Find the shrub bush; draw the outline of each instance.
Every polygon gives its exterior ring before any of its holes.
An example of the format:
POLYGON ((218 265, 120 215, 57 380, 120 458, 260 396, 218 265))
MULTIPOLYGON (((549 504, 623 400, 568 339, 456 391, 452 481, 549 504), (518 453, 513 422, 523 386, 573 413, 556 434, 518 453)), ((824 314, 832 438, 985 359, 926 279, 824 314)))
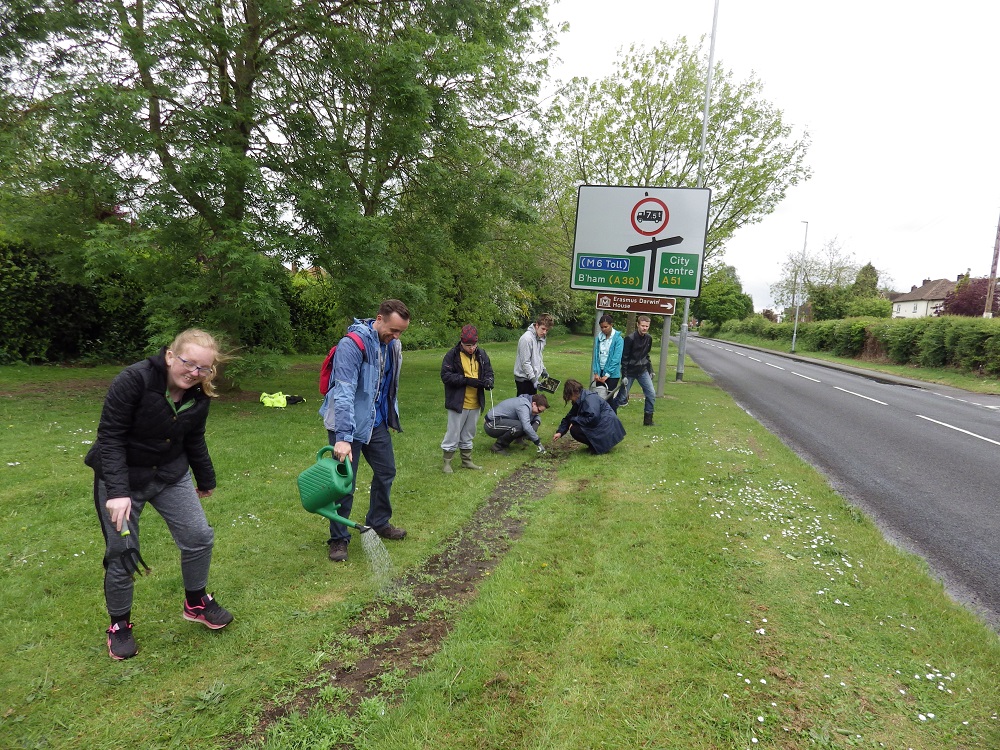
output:
POLYGON ((938 319, 926 326, 919 340, 916 360, 922 367, 941 367, 947 364, 949 360, 949 351, 946 342, 946 335, 949 328, 950 319, 938 319))
POLYGON ((886 335, 885 348, 888 355, 895 364, 909 364, 915 357, 919 356, 919 344, 930 319, 926 318, 919 319, 898 319, 898 323, 887 327, 885 331, 886 335))
POLYGON ((861 318, 852 318, 838 321, 835 327, 833 347, 833 352, 838 356, 857 358, 864 349, 865 344, 867 319, 861 318))

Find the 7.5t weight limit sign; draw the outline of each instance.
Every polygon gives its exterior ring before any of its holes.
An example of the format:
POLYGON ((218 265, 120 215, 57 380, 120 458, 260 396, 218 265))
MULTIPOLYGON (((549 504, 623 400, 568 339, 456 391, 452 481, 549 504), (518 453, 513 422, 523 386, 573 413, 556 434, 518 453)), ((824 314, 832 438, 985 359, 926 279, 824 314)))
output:
POLYGON ((696 297, 699 293, 707 229, 710 189, 581 186, 579 192, 571 288, 598 291, 642 293, 655 296, 696 297))

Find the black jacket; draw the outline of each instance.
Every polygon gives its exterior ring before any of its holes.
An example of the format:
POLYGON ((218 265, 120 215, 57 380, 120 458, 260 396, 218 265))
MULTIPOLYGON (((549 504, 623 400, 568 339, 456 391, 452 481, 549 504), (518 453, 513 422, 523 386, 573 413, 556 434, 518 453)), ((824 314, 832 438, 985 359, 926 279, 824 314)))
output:
POLYGON ((639 336, 638 331, 634 331, 625 338, 622 355, 621 368, 622 375, 628 377, 635 377, 647 370, 651 375, 653 371, 649 356, 652 345, 652 336, 647 333, 645 336, 639 336))
POLYGON ((176 411, 167 394, 167 374, 164 348, 160 353, 128 367, 114 378, 105 400, 95 441, 84 460, 106 484, 109 498, 126 497, 140 492, 155 480, 173 484, 191 468, 199 490, 213 490, 216 485, 216 478, 205 440, 205 428, 210 402, 200 384, 188 389, 176 411))
MULTIPOLYGON (((469 385, 465 376, 460 357, 462 351, 460 342, 444 356, 441 371, 441 376, 445 391, 445 408, 451 411, 462 412, 466 387, 469 385)), ((485 407, 484 389, 492 390, 494 383, 494 373, 489 357, 482 348, 476 348, 475 357, 479 365, 480 383, 477 396, 480 409, 485 407)))

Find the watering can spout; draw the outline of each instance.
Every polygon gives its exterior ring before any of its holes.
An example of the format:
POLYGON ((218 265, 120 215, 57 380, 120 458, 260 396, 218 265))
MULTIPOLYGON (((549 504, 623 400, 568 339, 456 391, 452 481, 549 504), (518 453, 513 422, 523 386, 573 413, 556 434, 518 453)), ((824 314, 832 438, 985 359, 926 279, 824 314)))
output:
POLYGON ((361 534, 364 534, 368 532, 373 531, 373 527, 357 524, 359 525, 355 525, 356 530, 361 534))

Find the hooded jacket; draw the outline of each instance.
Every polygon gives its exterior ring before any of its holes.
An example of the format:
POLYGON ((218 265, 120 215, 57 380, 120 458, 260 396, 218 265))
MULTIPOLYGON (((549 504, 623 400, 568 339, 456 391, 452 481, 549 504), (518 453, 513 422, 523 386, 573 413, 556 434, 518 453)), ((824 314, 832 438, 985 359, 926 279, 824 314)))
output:
MULTIPOLYGON (((456 412, 462 413, 468 379, 465 375, 461 360, 462 351, 461 342, 445 354, 442 364, 441 375, 445 393, 445 409, 456 412)), ((492 390, 494 383, 494 372, 489 358, 482 348, 477 348, 473 355, 478 364, 481 385, 477 389, 477 396, 479 408, 485 408, 485 396, 483 392, 487 389, 492 390)))
POLYGON ((495 423, 499 419, 515 420, 519 422, 525 437, 537 446, 541 441, 536 431, 540 423, 540 417, 532 413, 532 397, 529 393, 506 399, 495 405, 484 417, 484 421, 487 425, 495 423))
MULTIPOLYGON (((375 318, 356 319, 347 331, 357 333, 365 344, 363 353, 354 341, 345 335, 338 343, 333 362, 333 385, 327 393, 319 410, 327 430, 335 433, 336 441, 368 443, 374 430, 377 404, 375 399, 380 379, 379 357, 380 353, 380 341, 373 327, 375 318)), ((387 345, 388 351, 384 367, 391 375, 388 388, 387 426, 401 433, 398 409, 397 395, 402 356, 401 344, 398 339, 394 339, 387 345)))
POLYGON ((524 334, 520 337, 517 348, 516 359, 514 367, 514 375, 516 380, 529 381, 537 385, 544 367, 542 357, 546 339, 538 337, 535 325, 530 324, 524 334))
POLYGON ((164 347, 159 353, 126 368, 113 379, 105 400, 95 440, 84 461, 106 485, 108 498, 140 496, 153 481, 172 485, 191 469, 199 490, 213 490, 216 485, 216 478, 205 440, 205 427, 211 400, 197 384, 186 390, 179 405, 175 407, 168 393, 168 378, 164 347))

